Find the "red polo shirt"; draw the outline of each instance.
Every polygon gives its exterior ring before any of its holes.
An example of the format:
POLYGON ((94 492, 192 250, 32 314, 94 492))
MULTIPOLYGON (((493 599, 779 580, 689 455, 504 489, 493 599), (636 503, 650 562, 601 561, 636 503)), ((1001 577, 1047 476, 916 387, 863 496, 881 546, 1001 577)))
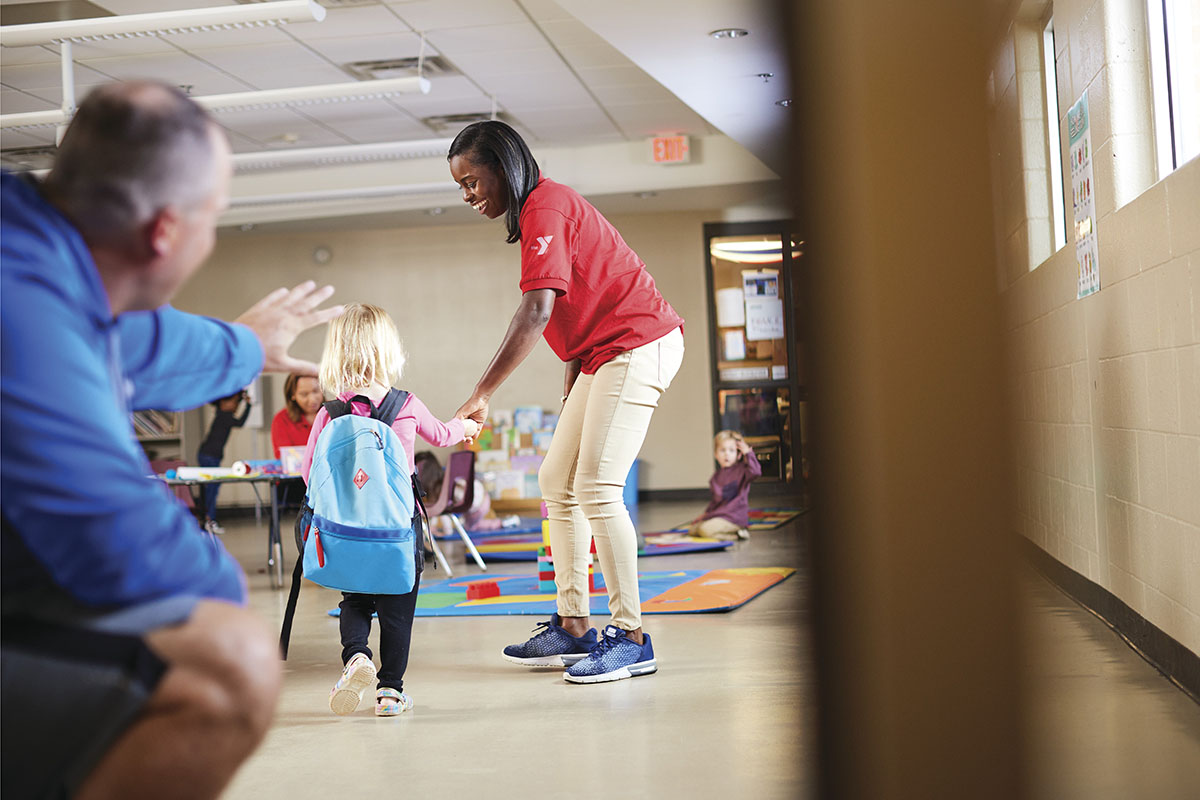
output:
POLYGON ((614 228, 590 203, 570 188, 542 177, 527 199, 520 214, 522 266, 521 291, 549 288, 557 293, 554 308, 543 337, 562 361, 581 360, 583 373, 590 374, 618 354, 652 342, 683 324, 683 320, 659 293, 643 262, 614 228))
POLYGON ((273 419, 271 429, 271 435, 275 458, 280 459, 280 448, 287 446, 298 446, 303 447, 307 445, 312 426, 302 415, 298 421, 291 421, 286 408, 280 410, 273 419))

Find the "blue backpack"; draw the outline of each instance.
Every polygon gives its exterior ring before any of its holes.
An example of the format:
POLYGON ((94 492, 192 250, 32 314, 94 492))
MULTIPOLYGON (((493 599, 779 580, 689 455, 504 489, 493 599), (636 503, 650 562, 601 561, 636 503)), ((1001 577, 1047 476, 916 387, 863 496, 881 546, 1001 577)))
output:
POLYGON ((286 659, 287 645, 301 574, 316 583, 339 591, 369 594, 406 594, 412 590, 424 560, 419 486, 408 472, 406 451, 391 426, 409 393, 393 388, 376 409, 363 395, 346 402, 336 400, 323 404, 331 419, 318 437, 314 451, 305 505, 296 524, 300 549, 281 636, 281 648, 286 659), (350 403, 363 401, 371 410, 371 417, 353 415, 350 403))

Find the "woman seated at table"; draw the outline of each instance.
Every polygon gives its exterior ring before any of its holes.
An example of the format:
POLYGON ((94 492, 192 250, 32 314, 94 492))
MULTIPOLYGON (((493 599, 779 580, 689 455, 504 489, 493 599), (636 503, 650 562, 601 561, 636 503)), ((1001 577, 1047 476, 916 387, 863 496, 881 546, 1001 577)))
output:
POLYGON ((281 458, 280 448, 294 446, 305 447, 314 421, 324 399, 317 378, 293 374, 288 375, 284 385, 285 407, 276 414, 272 422, 271 436, 275 459, 281 458))

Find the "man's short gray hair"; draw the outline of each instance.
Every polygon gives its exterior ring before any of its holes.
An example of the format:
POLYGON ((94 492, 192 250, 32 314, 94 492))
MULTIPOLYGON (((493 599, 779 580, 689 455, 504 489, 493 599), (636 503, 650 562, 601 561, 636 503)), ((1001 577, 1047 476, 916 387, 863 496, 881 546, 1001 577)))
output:
POLYGON ((73 222, 88 241, 114 241, 129 236, 169 205, 186 211, 198 206, 212 191, 215 178, 212 121, 204 110, 174 86, 150 81, 109 84, 95 89, 82 101, 59 147, 54 164, 43 185, 48 198, 73 222))

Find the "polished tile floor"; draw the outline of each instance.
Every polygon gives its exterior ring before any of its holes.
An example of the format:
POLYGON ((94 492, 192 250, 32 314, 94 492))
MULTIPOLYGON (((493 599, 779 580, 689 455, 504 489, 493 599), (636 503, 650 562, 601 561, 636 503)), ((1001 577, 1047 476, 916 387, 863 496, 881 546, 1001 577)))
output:
MULTIPOLYGON (((417 707, 399 718, 375 718, 367 702, 353 717, 336 717, 327 709, 328 690, 340 672, 337 621, 325 615, 340 595, 307 583, 301 594, 281 701, 271 734, 234 780, 225 797, 239 799, 373 796, 466 797, 777 798, 814 797, 810 734, 815 700, 804 624, 808 584, 804 540, 806 516, 775 531, 756 533, 724 554, 704 553, 646 559, 645 569, 792 566, 799 573, 732 613, 647 616, 661 670, 656 675, 606 684, 578 686, 564 683, 560 671, 521 668, 498 657, 503 645, 527 638, 538 616, 417 619, 406 687, 417 707)), ((1100 622, 1031 571, 1022 577, 1028 602, 1027 655, 1032 795, 1039 799, 1192 798, 1200 795, 1200 707, 1163 678, 1100 622)), ((271 589, 265 572, 265 528, 234 519, 225 542, 250 572, 251 604, 276 628, 281 620, 287 593, 271 589)), ((701 503, 650 503, 641 507, 642 530, 662 529, 697 513, 701 503)), ((449 554, 457 575, 478 573, 456 547, 449 554)), ((534 571, 529 562, 494 565, 495 573, 534 571)))
MULTIPOLYGON (((802 791, 810 770, 803 757, 803 736, 812 704, 802 699, 811 681, 798 614, 804 603, 806 580, 800 572, 733 613, 647 616, 660 668, 657 674, 607 684, 575 685, 564 683, 561 670, 524 668, 504 661, 498 653, 507 644, 526 639, 540 616, 417 618, 405 689, 415 699, 416 709, 398 718, 376 718, 367 702, 351 717, 336 717, 328 709, 328 692, 341 670, 337 620, 324 614, 341 596, 307 582, 301 592, 277 721, 267 740, 232 782, 227 798, 414 797, 790 798, 802 791)), ((800 525, 794 523, 760 534, 726 552, 646 558, 644 569, 694 569, 730 566, 801 566, 800 525)), ((266 574, 257 574, 265 558, 265 530, 234 521, 226 542, 251 573, 252 606, 278 626, 287 593, 270 589, 266 574)), ((666 529, 694 514, 703 504, 644 504, 642 530, 666 529)), ((489 570, 501 574, 536 571, 534 562, 498 563, 489 570)), ((478 573, 457 548, 447 554, 457 575, 478 573)), ((436 570, 425 573, 431 581, 445 577, 436 570)))

